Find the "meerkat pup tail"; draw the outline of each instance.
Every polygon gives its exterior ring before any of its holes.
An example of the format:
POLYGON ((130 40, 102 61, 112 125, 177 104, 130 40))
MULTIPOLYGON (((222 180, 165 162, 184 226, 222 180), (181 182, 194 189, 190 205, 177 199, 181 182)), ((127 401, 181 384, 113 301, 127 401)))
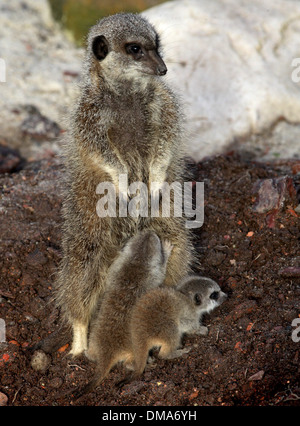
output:
POLYGON ((91 392, 98 387, 108 374, 113 365, 112 363, 106 364, 108 365, 97 365, 96 371, 93 378, 85 385, 77 389, 73 392, 72 391, 73 398, 75 401, 87 394, 91 392))
POLYGON ((131 340, 134 356, 134 370, 122 381, 118 383, 119 387, 136 379, 142 374, 146 366, 149 350, 155 347, 160 347, 159 357, 165 359, 170 359, 178 357, 190 350, 188 349, 178 349, 180 345, 183 334, 187 333, 192 334, 207 335, 208 329, 201 324, 202 316, 206 313, 210 312, 222 303, 227 298, 226 294, 222 292, 218 284, 209 278, 194 276, 189 276, 182 280, 176 288, 171 288, 163 287, 154 289, 143 295, 137 302, 133 309, 130 324, 131 340))

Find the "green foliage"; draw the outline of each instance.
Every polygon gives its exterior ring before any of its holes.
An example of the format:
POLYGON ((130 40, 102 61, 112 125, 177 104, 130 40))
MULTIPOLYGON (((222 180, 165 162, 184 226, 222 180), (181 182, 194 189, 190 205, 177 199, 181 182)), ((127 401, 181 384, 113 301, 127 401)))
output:
POLYGON ((76 0, 49 0, 54 18, 62 23, 64 28, 71 31, 78 46, 83 44, 89 28, 93 25, 100 19, 105 16, 123 11, 128 12, 140 12, 157 4, 161 3, 166 0, 76 0))

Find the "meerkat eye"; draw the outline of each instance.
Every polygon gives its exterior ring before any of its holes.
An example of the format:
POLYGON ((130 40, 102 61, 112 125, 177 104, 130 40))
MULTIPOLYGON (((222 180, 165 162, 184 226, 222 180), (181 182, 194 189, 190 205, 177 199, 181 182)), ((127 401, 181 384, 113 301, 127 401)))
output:
POLYGON ((195 304, 197 305, 201 305, 201 299, 200 295, 196 293, 194 297, 195 304))
POLYGON ((219 296, 219 292, 216 291, 214 292, 210 295, 210 299, 214 300, 218 300, 219 296))
POLYGON ((141 49, 139 45, 135 44, 129 44, 131 45, 127 45, 127 52, 131 54, 136 54, 141 53, 141 49))
POLYGON ((137 44, 127 44, 126 47, 126 51, 128 54, 132 54, 134 57, 138 59, 143 56, 143 52, 141 47, 137 44))

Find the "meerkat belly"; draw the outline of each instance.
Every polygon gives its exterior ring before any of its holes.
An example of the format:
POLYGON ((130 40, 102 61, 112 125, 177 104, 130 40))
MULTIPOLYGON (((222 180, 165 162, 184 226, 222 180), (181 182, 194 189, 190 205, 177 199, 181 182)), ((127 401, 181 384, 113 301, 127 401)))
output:
POLYGON ((134 182, 143 182, 147 184, 149 180, 150 168, 150 160, 151 146, 150 131, 146 124, 141 121, 138 126, 131 126, 130 123, 126 123, 126 126, 122 126, 122 123, 115 124, 113 128, 110 129, 109 136, 114 140, 118 140, 118 149, 123 161, 126 163, 127 172, 129 185, 134 182))

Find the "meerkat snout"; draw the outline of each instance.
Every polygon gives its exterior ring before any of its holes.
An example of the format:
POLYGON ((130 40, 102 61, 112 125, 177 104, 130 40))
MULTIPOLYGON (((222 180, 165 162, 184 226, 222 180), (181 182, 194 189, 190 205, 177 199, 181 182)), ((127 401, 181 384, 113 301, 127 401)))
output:
POLYGON ((161 76, 165 75, 167 72, 167 68, 164 62, 161 57, 156 50, 149 50, 146 54, 145 56, 149 58, 147 60, 150 66, 151 62, 154 70, 154 72, 155 74, 161 76))
POLYGON ((131 56, 134 61, 142 62, 143 67, 141 70, 142 72, 162 76, 167 73, 167 68, 165 64, 157 50, 159 46, 154 46, 156 48, 148 49, 141 44, 135 43, 130 43, 126 44, 126 53, 131 56))

